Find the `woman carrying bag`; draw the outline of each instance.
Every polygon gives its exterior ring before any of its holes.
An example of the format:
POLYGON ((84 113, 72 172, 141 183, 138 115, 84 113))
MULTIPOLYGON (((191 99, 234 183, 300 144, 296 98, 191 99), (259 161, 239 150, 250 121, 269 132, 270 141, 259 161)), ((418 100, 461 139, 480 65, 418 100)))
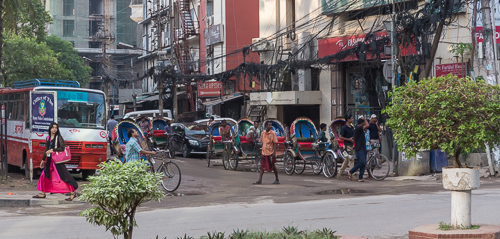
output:
POLYGON ((41 193, 32 198, 46 198, 46 193, 71 193, 70 197, 65 200, 71 201, 76 197, 75 191, 78 187, 78 185, 74 178, 71 176, 64 163, 60 159, 62 155, 68 157, 68 151, 70 150, 65 147, 65 143, 59 131, 58 123, 51 123, 49 127, 49 135, 46 140, 46 146, 44 155, 40 166, 43 170, 39 180, 37 188, 41 193))

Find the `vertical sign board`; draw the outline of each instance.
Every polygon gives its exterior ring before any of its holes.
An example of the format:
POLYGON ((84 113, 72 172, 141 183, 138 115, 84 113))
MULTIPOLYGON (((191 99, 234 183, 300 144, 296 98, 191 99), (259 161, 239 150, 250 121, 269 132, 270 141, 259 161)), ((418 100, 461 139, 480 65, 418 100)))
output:
POLYGON ((57 92, 33 92, 32 95, 31 107, 32 113, 32 132, 47 132, 50 124, 53 122, 56 122, 57 118, 56 104, 57 92))
POLYGON ((1 169, 0 174, 2 177, 2 179, 7 179, 7 167, 8 167, 6 151, 7 145, 7 134, 7 130, 5 118, 5 106, 3 103, 1 106, 1 115, 0 134, 0 151, 1 169))

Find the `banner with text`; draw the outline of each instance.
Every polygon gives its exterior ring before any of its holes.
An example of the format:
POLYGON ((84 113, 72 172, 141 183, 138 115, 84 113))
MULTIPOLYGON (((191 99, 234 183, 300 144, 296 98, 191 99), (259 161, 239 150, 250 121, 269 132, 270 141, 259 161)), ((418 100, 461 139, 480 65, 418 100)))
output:
POLYGON ((217 97, 221 96, 223 88, 223 86, 221 82, 217 81, 213 81, 209 82, 199 82, 198 85, 198 97, 217 97))
POLYGON ((55 109, 56 111, 55 98, 56 100, 55 92, 33 92, 32 95, 31 109, 32 111, 32 132, 47 132, 50 124, 55 121, 56 114, 55 109))
POLYGON ((444 64, 436 65, 436 77, 442 76, 446 76, 450 74, 457 76, 460 78, 462 78, 466 76, 467 71, 466 67, 466 63, 453 63, 449 64, 444 64))

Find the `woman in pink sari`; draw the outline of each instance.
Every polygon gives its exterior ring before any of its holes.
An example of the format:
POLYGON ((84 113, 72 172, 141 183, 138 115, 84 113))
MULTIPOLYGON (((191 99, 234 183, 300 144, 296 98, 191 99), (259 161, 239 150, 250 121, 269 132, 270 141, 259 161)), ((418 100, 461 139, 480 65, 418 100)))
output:
POLYGON ((75 191, 78 187, 77 183, 71 175, 63 163, 59 164, 55 164, 51 156, 52 152, 61 152, 65 150, 65 143, 59 131, 58 124, 56 123, 51 123, 49 127, 49 135, 46 141, 46 149, 40 166, 43 170, 39 180, 37 188, 41 193, 32 198, 46 198, 46 193, 71 193, 70 197, 65 200, 72 201, 75 197, 75 191))

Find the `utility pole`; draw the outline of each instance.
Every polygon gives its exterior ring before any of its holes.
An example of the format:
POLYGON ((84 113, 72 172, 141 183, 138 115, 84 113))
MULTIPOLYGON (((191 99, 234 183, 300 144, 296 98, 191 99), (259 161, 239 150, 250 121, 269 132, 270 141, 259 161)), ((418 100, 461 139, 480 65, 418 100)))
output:
MULTIPOLYGON (((137 111, 136 106, 136 102, 137 94, 135 92, 135 83, 136 83, 133 79, 132 81, 132 85, 133 93, 132 91, 133 105, 133 111, 137 111)), ((133 58, 131 58, 131 63, 130 61, 131 68, 131 70, 132 80, 134 76, 133 63, 133 58)))
MULTIPOLYGON (((175 18, 174 14, 173 1, 174 0, 170 0, 169 5, 170 3, 170 7, 169 12, 170 10, 169 19, 170 37, 171 41, 170 48, 171 58, 170 56, 171 65, 173 69, 171 72, 175 72, 174 55, 174 45, 173 41, 174 37, 174 28, 173 26, 175 18)), ((175 123, 178 119, 177 115, 178 113, 177 90, 177 84, 176 80, 173 76, 172 78, 172 82, 173 106, 172 115, 175 123)))
POLYGON ((443 23, 439 22, 437 28, 436 32, 434 36, 433 43, 432 45, 430 58, 427 60, 424 73, 423 78, 428 78, 430 75, 434 59, 439 43, 443 29, 443 23))
MULTIPOLYGON (((158 0, 157 3, 157 17, 156 21, 157 29, 157 40, 158 44, 157 51, 157 66, 160 59, 160 53, 162 50, 162 37, 161 16, 161 8, 160 1, 158 0)), ((157 83, 158 81, 159 101, 159 105, 160 117, 163 117, 163 79, 159 76, 161 76, 161 71, 158 76, 157 83)))
MULTIPOLYGON (((481 8, 483 23, 483 34, 485 49, 484 53, 486 69, 486 76, 487 83, 493 85, 497 85, 498 83, 496 76, 497 71, 496 70, 495 52, 494 48, 495 32, 492 26, 492 21, 490 5, 490 0, 481 0, 481 8)), ((488 160, 490 172, 491 175, 494 175, 495 173, 491 156, 490 148, 488 144, 486 144, 486 152, 488 160)), ((493 150, 495 151, 494 155, 499 155, 499 151, 498 147, 493 150)))

